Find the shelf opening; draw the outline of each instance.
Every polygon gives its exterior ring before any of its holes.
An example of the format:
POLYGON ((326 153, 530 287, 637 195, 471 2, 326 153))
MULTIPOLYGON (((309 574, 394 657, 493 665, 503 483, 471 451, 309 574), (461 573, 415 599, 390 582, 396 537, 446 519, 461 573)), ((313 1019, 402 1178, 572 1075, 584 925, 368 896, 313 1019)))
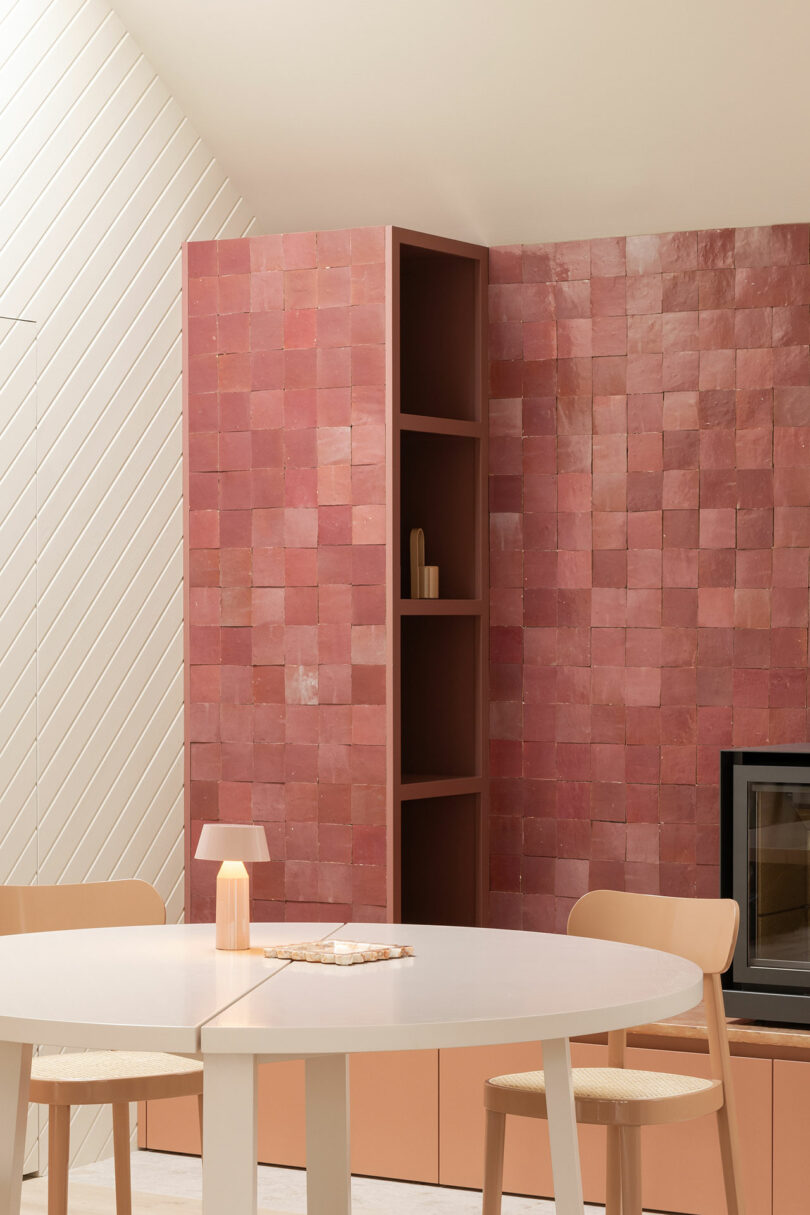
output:
POLYGON ((402 897, 402 921, 406 923, 427 923, 468 926, 476 923, 479 797, 474 795, 435 798, 404 804, 401 817, 402 897))
POLYGON ((424 532, 426 564, 439 566, 439 596, 443 599, 469 599, 477 597, 477 465, 481 445, 476 439, 404 431, 401 435, 401 526, 400 543, 402 574, 402 598, 410 598, 410 530, 421 526, 424 532))
POLYGON ((401 411, 407 413, 476 421, 479 413, 476 367, 477 353, 476 298, 477 262, 469 258, 402 245, 400 251, 401 411))
POLYGON ((477 703, 477 646, 479 622, 476 617, 408 617, 402 619, 401 662, 401 736, 402 771, 412 779, 426 773, 432 778, 476 775, 478 764, 476 749, 477 703))

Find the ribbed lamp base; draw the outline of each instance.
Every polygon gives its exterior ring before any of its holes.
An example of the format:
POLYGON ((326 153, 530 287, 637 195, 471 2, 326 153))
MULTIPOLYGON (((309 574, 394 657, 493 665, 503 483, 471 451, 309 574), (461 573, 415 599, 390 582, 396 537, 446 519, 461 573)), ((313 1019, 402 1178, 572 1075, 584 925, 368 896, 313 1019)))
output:
POLYGON ((249 880, 247 871, 242 861, 224 861, 217 876, 216 893, 216 948, 226 950, 246 950, 250 947, 249 880))

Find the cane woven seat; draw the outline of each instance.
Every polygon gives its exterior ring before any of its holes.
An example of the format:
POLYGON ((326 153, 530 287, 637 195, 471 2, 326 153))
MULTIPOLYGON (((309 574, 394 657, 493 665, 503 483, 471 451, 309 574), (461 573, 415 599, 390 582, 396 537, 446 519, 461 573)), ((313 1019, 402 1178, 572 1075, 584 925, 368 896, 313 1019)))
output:
POLYGON ((32 1059, 30 1096, 32 1101, 50 1105, 103 1104, 119 1101, 143 1101, 172 1096, 196 1095, 203 1091, 203 1063, 197 1060, 161 1053, 114 1051, 101 1050, 85 1052, 43 1055, 32 1059))
POLYGON ((167 1054, 117 1051, 90 1051, 78 1053, 68 1053, 36 1056, 32 1061, 31 1082, 77 1082, 138 1079, 155 1076, 180 1075, 188 1073, 202 1073, 203 1065, 201 1061, 167 1054))
MULTIPOLYGON (((715 1087, 716 1082, 696 1077, 619 1068, 573 1068, 572 1073, 574 1099, 620 1101, 634 1101, 664 1099, 697 1093, 715 1087)), ((545 1079, 543 1070, 499 1076, 488 1081, 491 1085, 501 1088, 540 1093, 545 1093, 545 1079)))

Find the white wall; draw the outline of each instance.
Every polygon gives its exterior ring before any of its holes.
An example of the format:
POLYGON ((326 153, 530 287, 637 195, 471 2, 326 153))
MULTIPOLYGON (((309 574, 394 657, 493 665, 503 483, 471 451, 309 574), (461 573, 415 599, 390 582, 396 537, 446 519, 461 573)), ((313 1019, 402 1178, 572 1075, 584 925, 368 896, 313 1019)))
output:
MULTIPOLYGON (((181 918, 183 896, 181 338, 181 244, 185 239, 243 235, 252 218, 233 187, 105 0, 0 0, 0 316, 30 318, 36 325, 0 324, 0 790, 0 880, 53 882, 140 876, 156 884, 168 904, 170 920, 181 918)), ((111 1152, 109 1123, 94 1110, 77 1112, 73 1128, 74 1157, 83 1161, 111 1152)))

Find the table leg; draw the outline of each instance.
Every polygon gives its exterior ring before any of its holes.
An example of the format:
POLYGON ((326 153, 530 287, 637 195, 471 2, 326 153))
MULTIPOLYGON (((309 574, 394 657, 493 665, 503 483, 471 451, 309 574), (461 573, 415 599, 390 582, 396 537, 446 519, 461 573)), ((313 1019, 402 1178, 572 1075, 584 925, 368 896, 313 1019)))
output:
POLYGON ((257 1061, 253 1055, 205 1054, 204 1059, 203 1181, 203 1215, 257 1215, 257 1061))
POLYGON ((570 1063, 569 1039, 543 1041, 543 1066, 545 1077, 547 1114, 550 1140, 556 1215, 584 1215, 579 1153, 570 1063))
POLYGON ((32 1047, 28 1045, 0 1042, 0 1210, 6 1215, 19 1215, 25 1146, 32 1047))
POLYGON ((312 1056, 306 1060, 306 1135, 307 1207, 308 1215, 351 1215, 351 1199, 349 1088, 348 1056, 344 1055, 312 1056))

